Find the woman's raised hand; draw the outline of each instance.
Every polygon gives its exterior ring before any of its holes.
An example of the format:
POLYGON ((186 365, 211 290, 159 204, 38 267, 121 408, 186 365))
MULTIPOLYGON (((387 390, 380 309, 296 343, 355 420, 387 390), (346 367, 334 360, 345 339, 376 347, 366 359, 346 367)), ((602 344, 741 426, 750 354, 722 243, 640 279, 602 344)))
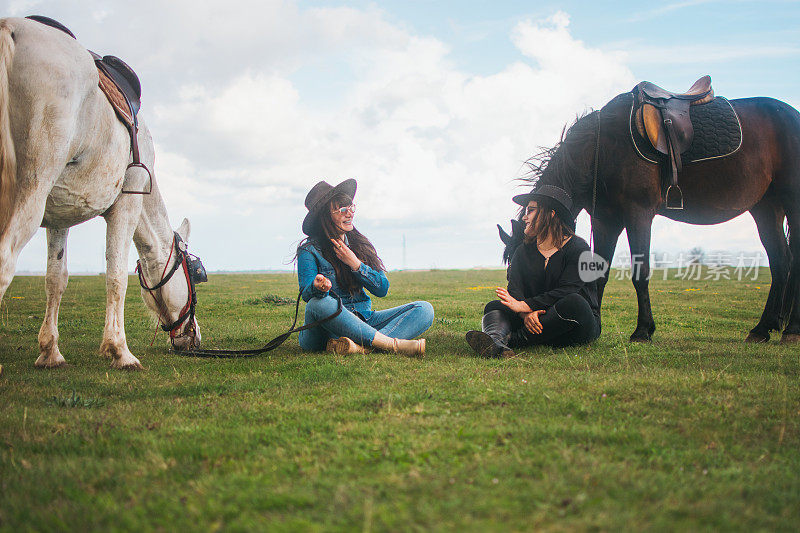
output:
POLYGON ((342 239, 331 239, 334 251, 339 259, 340 260, 354 271, 360 269, 361 261, 354 253, 344 242, 342 239))
POLYGON ((512 311, 516 313, 529 313, 532 311, 526 302, 517 300, 508 292, 506 288, 500 287, 496 287, 496 294, 502 304, 509 308, 512 311))
POLYGON ((331 281, 327 278, 321 274, 317 274, 313 282, 313 287, 322 292, 327 292, 331 289, 332 285, 331 281))

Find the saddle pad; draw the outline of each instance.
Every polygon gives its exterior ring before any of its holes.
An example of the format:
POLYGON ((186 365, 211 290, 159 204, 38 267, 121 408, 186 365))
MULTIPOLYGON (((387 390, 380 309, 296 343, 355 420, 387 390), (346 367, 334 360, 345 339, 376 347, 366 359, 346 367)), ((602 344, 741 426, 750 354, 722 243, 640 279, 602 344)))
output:
POLYGON ((132 116, 130 107, 125 97, 118 87, 102 69, 98 68, 99 80, 99 86, 116 112, 120 120, 130 128, 134 126, 134 117, 132 116))
MULTIPOLYGON (((730 103, 726 98, 717 96, 708 103, 692 106, 690 110, 690 117, 694 132, 692 145, 680 155, 684 165, 691 163, 729 156, 738 150, 742 142, 742 131, 738 116, 730 103)), ((664 156, 655 150, 648 141, 638 133, 635 123, 635 113, 634 104, 635 98, 631 98, 630 129, 631 139, 638 154, 644 159, 652 163, 658 163, 664 161, 664 156)))

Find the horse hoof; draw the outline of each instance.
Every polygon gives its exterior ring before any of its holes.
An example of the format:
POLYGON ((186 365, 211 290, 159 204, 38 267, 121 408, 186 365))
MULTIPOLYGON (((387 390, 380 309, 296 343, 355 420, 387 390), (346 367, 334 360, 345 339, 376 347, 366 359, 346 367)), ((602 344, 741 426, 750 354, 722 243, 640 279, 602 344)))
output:
POLYGON ((35 368, 40 369, 59 369, 68 368, 70 365, 65 361, 63 362, 52 364, 35 364, 35 368))
POLYGON ((41 355, 38 357, 35 363, 35 367, 42 369, 64 368, 68 366, 64 358, 60 354, 56 357, 46 358, 45 356, 41 355))
POLYGON ((764 343, 768 342, 770 338, 769 334, 764 335, 764 334, 753 332, 751 331, 747 336, 745 340, 746 343, 764 343))
POLYGON ((790 333, 784 333, 780 341, 780 344, 794 344, 800 342, 800 334, 790 333))
POLYGON ((630 340, 630 342, 651 342, 651 336, 646 333, 639 333, 635 332, 631 335, 630 340))
POLYGON ((144 369, 140 362, 137 358, 133 357, 130 359, 116 359, 112 362, 111 367, 118 370, 139 371, 144 369))

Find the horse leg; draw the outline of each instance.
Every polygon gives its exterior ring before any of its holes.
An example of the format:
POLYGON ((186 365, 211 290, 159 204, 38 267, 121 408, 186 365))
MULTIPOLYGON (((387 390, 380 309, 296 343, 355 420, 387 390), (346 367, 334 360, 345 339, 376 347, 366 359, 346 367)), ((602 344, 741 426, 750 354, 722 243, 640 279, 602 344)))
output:
MULTIPOLYGON (((39 179, 17 193, 17 201, 8 217, 8 224, 0 235, 0 303, 14 276, 17 260, 21 251, 34 235, 41 224, 45 209, 46 198, 59 172, 43 165, 37 173, 39 179)), ((27 175, 29 167, 23 164, 18 164, 19 175, 27 175)))
POLYGON ((771 275, 772 280, 769 293, 761 318, 757 324, 749 333, 746 338, 746 342, 767 342, 770 338, 770 330, 780 330, 787 315, 782 310, 783 299, 787 284, 791 259, 788 244, 783 229, 784 212, 782 207, 773 200, 765 197, 750 210, 758 229, 760 239, 768 256, 771 275))
POLYGON ((617 242, 622 229, 622 224, 620 221, 608 219, 600 219, 599 217, 592 220, 592 235, 595 253, 599 255, 608 263, 609 267, 603 277, 598 280, 597 288, 598 294, 598 304, 602 310, 602 300, 605 287, 609 279, 610 273, 610 266, 612 262, 617 242))
POLYGON ((106 322, 100 350, 101 355, 112 358, 112 368, 118 369, 139 370, 143 369, 141 363, 128 349, 124 327, 124 302, 128 279, 127 267, 129 250, 140 209, 135 208, 136 202, 141 207, 141 196, 124 195, 103 215, 107 222, 106 247, 107 273, 106 277, 107 293, 106 322))
POLYGON ((800 308, 798 296, 800 292, 800 213, 792 207, 785 206, 787 220, 789 228, 789 245, 791 260, 789 274, 783 301, 783 312, 789 312, 789 317, 780 342, 783 344, 800 342, 800 308))
POLYGON ((630 338, 630 342, 650 341, 655 328, 655 323, 652 315, 649 292, 649 286, 650 268, 649 259, 652 221, 654 216, 654 211, 637 210, 626 214, 625 222, 629 243, 632 265, 632 282, 637 294, 638 311, 637 326, 630 338))
POLYGON ((46 368, 65 366, 66 362, 58 347, 58 316, 61 299, 67 285, 68 277, 66 265, 66 243, 69 231, 68 229, 47 229, 47 240, 48 252, 46 280, 46 289, 47 303, 44 320, 38 336, 40 355, 35 363, 35 367, 46 368))

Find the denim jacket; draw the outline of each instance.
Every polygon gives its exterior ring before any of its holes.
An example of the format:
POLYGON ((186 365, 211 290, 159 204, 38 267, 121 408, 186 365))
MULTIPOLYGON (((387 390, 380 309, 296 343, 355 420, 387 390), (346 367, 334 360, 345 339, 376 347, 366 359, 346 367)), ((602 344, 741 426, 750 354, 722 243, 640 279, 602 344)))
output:
POLYGON ((328 292, 321 292, 312 285, 317 274, 321 274, 330 280, 332 284, 331 291, 340 296, 344 307, 353 312, 359 314, 365 318, 369 318, 372 313, 370 296, 365 292, 365 288, 374 295, 378 297, 384 297, 388 292, 389 282, 384 272, 376 270, 362 263, 354 275, 363 287, 354 295, 338 286, 334 267, 325 259, 317 246, 313 242, 309 242, 299 249, 297 257, 298 280, 303 300, 307 302, 314 297, 320 298, 328 295, 328 292))

